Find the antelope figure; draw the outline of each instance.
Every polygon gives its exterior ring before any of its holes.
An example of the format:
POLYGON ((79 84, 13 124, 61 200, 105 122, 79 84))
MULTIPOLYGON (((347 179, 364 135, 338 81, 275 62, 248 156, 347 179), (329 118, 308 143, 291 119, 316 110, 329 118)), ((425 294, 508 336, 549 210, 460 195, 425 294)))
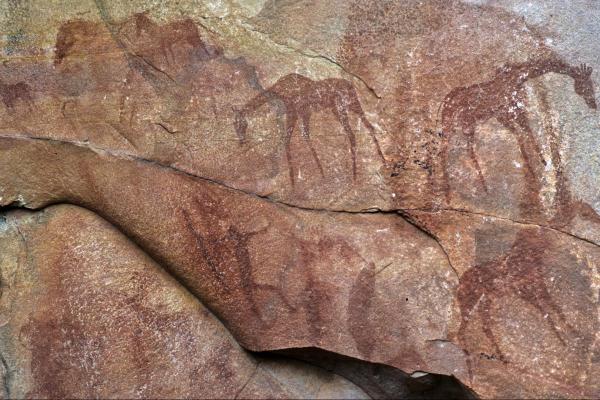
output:
POLYGON ((576 68, 555 57, 516 64, 506 65, 498 69, 491 80, 466 87, 460 87, 452 90, 445 98, 441 106, 441 117, 443 142, 440 154, 443 177, 443 188, 448 203, 450 199, 450 193, 448 169, 448 148, 451 138, 457 134, 459 127, 466 137, 469 155, 478 175, 478 179, 483 189, 487 192, 487 186, 474 150, 474 142, 476 126, 494 117, 516 136, 525 166, 526 180, 537 187, 539 181, 534 171, 533 158, 537 157, 545 165, 543 156, 531 130, 527 115, 527 97, 524 86, 527 81, 551 72, 566 75, 574 79, 574 92, 584 99, 588 107, 594 110, 597 108, 591 76, 592 69, 583 64, 576 68))
POLYGON ((348 113, 351 112, 357 115, 368 130, 375 144, 378 155, 385 164, 385 159, 380 147, 373 127, 366 117, 359 100, 355 89, 351 83, 342 79, 326 79, 319 81, 315 81, 298 74, 289 74, 278 80, 275 84, 252 99, 242 107, 234 109, 235 117, 235 129, 241 144, 245 143, 247 127, 247 116, 268 102, 275 100, 281 101, 285 105, 286 121, 285 146, 290 178, 293 186, 295 181, 290 152, 290 140, 298 120, 300 121, 300 130, 303 138, 309 146, 316 164, 322 176, 324 176, 324 171, 310 138, 310 118, 314 112, 325 110, 331 110, 344 129, 349 139, 352 161, 353 179, 356 179, 356 138, 349 121, 348 113))
POLYGON ((7 84, 1 81, 0 82, 0 96, 7 109, 13 109, 16 104, 19 100, 27 105, 30 110, 32 109, 33 105, 33 97, 31 93, 31 87, 27 84, 23 82, 20 82, 12 84, 7 84))

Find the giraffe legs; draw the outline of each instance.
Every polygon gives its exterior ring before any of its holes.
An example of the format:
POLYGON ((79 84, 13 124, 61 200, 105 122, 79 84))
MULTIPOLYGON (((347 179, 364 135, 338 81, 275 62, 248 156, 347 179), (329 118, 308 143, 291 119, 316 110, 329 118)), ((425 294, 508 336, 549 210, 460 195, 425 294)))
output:
POLYGON ((479 164, 477 156, 475 152, 474 146, 475 134, 475 124, 469 124, 463 128, 467 138, 467 142, 470 159, 474 166, 477 172, 479 181, 481 186, 487 194, 488 189, 479 164))
POLYGON ((517 139, 519 144, 523 159, 525 163, 529 182, 532 186, 536 186, 536 191, 539 184, 539 180, 537 179, 537 175, 533 166, 530 155, 531 145, 530 141, 522 135, 517 135, 517 139))
POLYGON ((518 125, 526 134, 525 138, 527 145, 539 158, 542 164, 546 166, 546 162, 544 158, 540 148, 537 142, 535 141, 533 132, 530 127, 529 122, 525 113, 526 112, 520 112, 517 116, 516 121, 518 125))
POLYGON ((501 361, 505 362, 505 358, 503 353, 499 346, 496 339, 491 327, 492 321, 490 310, 491 304, 491 300, 483 295, 480 301, 479 307, 479 314, 481 319, 482 327, 483 332, 491 343, 496 354, 501 361))
POLYGON ((539 194, 540 188, 539 189, 540 184, 531 160, 531 154, 537 151, 541 158, 541 153, 532 138, 533 133, 531 131, 527 122, 526 118, 522 115, 516 118, 516 122, 506 115, 499 118, 499 121, 516 136, 520 149, 521 155, 525 165, 525 178, 535 197, 539 194))
POLYGON ((310 138, 310 113, 306 112, 302 114, 300 122, 300 126, 303 138, 307 143, 312 153, 313 158, 318 166, 321 176, 324 177, 324 171, 321 164, 315 149, 310 138))
POLYGON ((348 136, 350 143, 350 148, 352 159, 353 180, 356 180, 356 140, 355 135, 351 128, 346 110, 340 99, 336 99, 336 102, 334 110, 338 119, 342 125, 345 131, 348 136))
POLYGON ((574 331, 574 328, 568 323, 564 314, 552 299, 548 291, 543 282, 536 282, 538 283, 527 287, 526 291, 522 292, 520 296, 521 298, 532 305, 540 314, 544 316, 554 334, 564 347, 567 344, 557 327, 557 321, 559 321, 570 331, 574 331))
POLYGON ((490 309, 492 304, 491 299, 487 296, 485 291, 478 291, 480 295, 469 295, 466 300, 464 298, 459 304, 461 312, 461 322, 458 330, 456 334, 456 339, 460 342, 464 344, 466 331, 470 321, 472 314, 478 315, 482 329, 487 339, 489 340, 498 359, 505 362, 504 355, 499 346, 491 327, 492 321, 490 309))
POLYGON ((379 142, 375 134, 375 132, 374 128, 370 122, 367 119, 363 112, 362 111, 359 115, 361 120, 365 126, 368 130, 370 135, 373 140, 376 147, 377 153, 385 165, 386 161, 386 160, 381 149, 379 142))
POLYGON ((286 156, 288 167, 289 175, 292 187, 296 186, 295 185, 295 176, 292 159, 290 145, 291 147, 291 138, 295 126, 297 121, 297 115, 295 111, 287 110, 286 115, 286 134, 284 143, 285 147, 286 156))
POLYGON ((355 93, 354 93, 350 102, 350 109, 356 114, 357 114, 364 125, 367 128, 372 139, 375 144, 377 152, 379 156, 382 160, 385 165, 386 160, 381 149, 379 142, 375 134, 375 130, 371 123, 367 119, 358 99, 355 93))
MULTIPOLYGON (((544 300, 535 299, 535 300, 528 299, 531 304, 544 316, 548 323, 548 325, 556 337, 564 347, 567 345, 565 340, 560 333, 557 327, 557 325, 553 317, 556 312, 554 308, 554 304, 548 303, 548 301, 544 300), (542 304, 544 304, 548 307, 544 308, 542 304), (548 313, 548 308, 552 311, 548 313)), ((557 314, 559 319, 564 322, 564 318, 561 314, 557 314)))
POLYGON ((464 340, 464 336, 465 334, 470 321, 470 315, 474 309, 464 310, 461 307, 461 320, 460 325, 455 337, 459 342, 463 342, 464 340))

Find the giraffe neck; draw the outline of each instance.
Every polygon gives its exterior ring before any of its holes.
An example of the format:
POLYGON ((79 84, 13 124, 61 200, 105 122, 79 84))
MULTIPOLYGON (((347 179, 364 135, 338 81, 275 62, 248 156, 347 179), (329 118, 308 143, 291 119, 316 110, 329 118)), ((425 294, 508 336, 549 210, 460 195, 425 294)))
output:
POLYGON ((249 113, 254 111, 259 108, 264 104, 270 101, 273 98, 278 96, 270 91, 266 90, 267 91, 263 91, 249 101, 242 109, 243 114, 249 113))
POLYGON ((557 58, 549 58, 526 63, 514 70, 517 74, 516 78, 518 83, 522 84, 528 80, 537 78, 551 72, 560 74, 572 77, 573 79, 577 79, 577 72, 576 68, 557 58))

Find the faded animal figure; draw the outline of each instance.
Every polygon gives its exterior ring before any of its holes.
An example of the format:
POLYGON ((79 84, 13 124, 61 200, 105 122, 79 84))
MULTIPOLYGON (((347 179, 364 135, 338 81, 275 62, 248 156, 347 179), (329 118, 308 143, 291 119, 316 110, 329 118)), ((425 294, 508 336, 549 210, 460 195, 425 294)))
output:
POLYGON ((13 109, 18 100, 27 105, 30 111, 34 105, 33 98, 31 88, 29 85, 23 82, 20 82, 12 84, 7 84, 1 81, 0 82, 0 96, 3 102, 7 109, 13 109))
POLYGON ((446 201, 450 202, 450 187, 448 169, 448 149, 451 138, 458 134, 459 128, 466 137, 469 155, 477 173, 479 182, 484 191, 488 191, 474 148, 475 132, 477 125, 494 118, 516 136, 524 163, 527 183, 538 193, 540 184, 535 172, 533 161, 536 157, 545 165, 544 159, 530 126, 527 114, 527 96, 524 86, 527 81, 551 72, 566 75, 574 79, 574 92, 584 99, 588 107, 595 110, 597 106, 594 93, 594 86, 591 77, 592 68, 583 65, 574 67, 555 57, 515 64, 505 65, 498 69, 491 80, 465 87, 454 88, 445 98, 441 106, 442 133, 443 137, 440 162, 443 178, 441 190, 445 193, 446 201))
POLYGON ((218 290, 225 295, 229 296, 233 292, 239 292, 246 300, 251 312, 266 328, 275 322, 271 318, 266 318, 264 311, 259 304, 259 298, 269 296, 277 298, 284 307, 292 311, 296 308, 290 303, 281 289, 274 285, 257 283, 253 275, 252 258, 250 252, 250 243, 253 237, 263 234, 268 231, 269 226, 255 231, 243 232, 234 225, 223 227, 217 222, 225 219, 225 215, 218 209, 218 202, 214 201, 209 195, 201 200, 196 197, 193 201, 194 208, 191 212, 182 208, 181 213, 185 225, 193 239, 194 249, 202 261, 202 266, 208 271, 207 280, 214 279, 218 290), (200 221, 203 216, 209 221, 200 221))
POLYGON ((173 47, 177 44, 186 44, 197 50, 202 50, 206 58, 212 58, 222 53, 219 49, 206 46, 199 34, 196 24, 189 18, 168 23, 164 25, 160 25, 150 19, 147 12, 133 14, 133 19, 135 26, 135 34, 138 39, 144 34, 149 35, 156 43, 165 60, 168 64, 175 63, 175 54, 173 47))
POLYGON ((71 55, 76 44, 80 43, 81 47, 85 47, 97 35, 99 31, 97 23, 80 20, 73 20, 61 25, 57 34, 56 39, 55 50, 53 62, 55 66, 60 65, 66 57, 71 55))
MULTIPOLYGON (((567 322, 565 315, 550 295, 544 275, 545 266, 551 263, 556 256, 550 251, 555 245, 541 229, 524 228, 518 233, 510 250, 504 255, 482 265, 472 267, 461 276, 457 296, 461 317, 460 327, 456 335, 458 340, 464 344, 466 331, 470 321, 477 317, 480 319, 484 333, 492 345, 498 359, 506 362, 505 356, 501 350, 493 332, 493 323, 491 311, 492 304, 497 300, 499 305, 503 296, 516 295, 531 305, 543 316, 549 327, 561 343, 566 346, 566 333, 575 333, 575 329, 567 322)), ((548 224, 553 229, 565 230, 577 218, 600 225, 600 217, 592 207, 580 200, 575 199, 568 187, 568 179, 564 172, 564 167, 557 147, 553 146, 552 160, 557 172, 557 189, 553 207, 556 212, 548 224)), ((588 106, 594 109, 595 103, 589 101, 588 106)), ((584 92, 589 89, 582 88, 584 92)))
MULTIPOLYGON (((457 293, 457 298, 462 320, 456 336, 459 342, 463 342, 469 322, 476 317, 480 318, 484 333, 492 345, 498 359, 506 362, 505 355, 501 350, 493 332, 493 324, 491 308, 495 301, 500 302, 504 296, 515 295, 531 305, 543 316, 549 327, 561 343, 566 346, 566 333, 576 333, 575 329, 568 323, 564 313, 551 297, 545 279, 544 268, 552 262, 556 255, 547 250, 554 248, 554 244, 544 231, 537 228, 524 228, 518 232, 511 248, 506 254, 482 265, 472 267, 461 276, 457 293)), ((567 226, 577 217, 600 224, 600 216, 588 205, 580 201, 574 200, 567 187, 567 178, 562 174, 563 168, 558 152, 557 154, 558 184, 557 195, 554 200, 555 215, 549 222, 549 226, 563 228, 567 226)))
POLYGON ((510 296, 516 296, 531 305, 543 316, 548 326, 563 346, 567 345, 566 333, 575 333, 574 328, 569 324, 563 312, 550 295, 545 279, 544 270, 549 261, 545 249, 553 245, 540 230, 524 229, 518 233, 511 249, 503 256, 482 265, 472 267, 461 276, 457 296, 461 317, 460 327, 456 335, 458 341, 465 345, 465 335, 470 322, 478 318, 481 324, 481 328, 492 346, 494 353, 490 357, 498 359, 504 362, 508 362, 496 339, 494 332, 494 324, 492 310, 493 305, 497 306, 503 304, 503 298, 510 296))
POLYGON ((247 116, 268 102, 275 100, 281 101, 285 105, 286 121, 285 146, 290 178, 293 186, 295 182, 292 159, 290 149, 290 140, 296 125, 299 119, 301 135, 309 147, 322 177, 324 172, 316 151, 310 139, 310 118, 315 111, 331 110, 344 129, 350 141, 350 150, 352 161, 353 179, 356 179, 356 140, 354 132, 350 125, 348 114, 351 112, 357 115, 368 130, 375 144, 378 155, 385 164, 385 158, 382 152, 373 127, 366 117, 359 100, 355 89, 351 83, 345 80, 332 78, 319 81, 315 81, 298 74, 289 74, 280 79, 272 86, 252 99, 242 107, 234 109, 235 115, 235 129, 241 143, 245 143, 247 127, 247 116))

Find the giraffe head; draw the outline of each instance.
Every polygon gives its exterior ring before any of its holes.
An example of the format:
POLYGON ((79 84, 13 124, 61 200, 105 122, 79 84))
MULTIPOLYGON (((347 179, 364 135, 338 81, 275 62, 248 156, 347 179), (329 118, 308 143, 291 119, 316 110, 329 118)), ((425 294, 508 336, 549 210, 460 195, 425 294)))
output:
POLYGON ((584 99, 589 108, 593 109, 597 109, 597 103, 596 105, 594 86, 591 76, 592 68, 585 65, 586 64, 581 64, 580 66, 575 68, 575 76, 574 89, 576 93, 584 99))
POLYGON ((234 115, 234 124, 235 130, 239 140, 240 144, 244 144, 246 140, 246 133, 248 125, 246 119, 242 110, 238 109, 234 107, 233 109, 234 115))

